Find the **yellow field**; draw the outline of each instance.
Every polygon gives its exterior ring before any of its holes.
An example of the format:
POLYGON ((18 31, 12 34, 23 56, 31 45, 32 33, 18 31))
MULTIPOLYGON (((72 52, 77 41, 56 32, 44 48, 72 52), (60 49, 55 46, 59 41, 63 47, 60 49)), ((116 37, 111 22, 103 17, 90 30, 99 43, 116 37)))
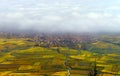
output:
MULTIPOLYGON (((71 49, 67 47, 36 47, 33 45, 36 43, 27 41, 27 37, 26 39, 21 38, 15 39, 2 39, 1 37, 0 42, 0 76, 67 76, 67 70, 68 66, 71 67, 71 76, 87 76, 91 69, 93 69, 95 65, 94 64, 96 61, 96 66, 98 71, 102 73, 99 74, 99 76, 113 76, 113 74, 120 74, 120 66, 119 62, 117 63, 115 62, 120 60, 116 59, 114 58, 119 58, 120 55, 115 53, 113 53, 103 54, 99 56, 97 53, 93 53, 89 51, 85 50, 81 50, 79 54, 77 49, 71 49), (67 61, 67 63, 65 66, 65 62, 67 61), (57 49, 59 48, 59 50, 57 49)), ((95 47, 103 48, 107 48, 110 46, 112 46, 112 48, 119 48, 119 46, 117 46, 110 44, 102 42, 92 43, 95 47)))

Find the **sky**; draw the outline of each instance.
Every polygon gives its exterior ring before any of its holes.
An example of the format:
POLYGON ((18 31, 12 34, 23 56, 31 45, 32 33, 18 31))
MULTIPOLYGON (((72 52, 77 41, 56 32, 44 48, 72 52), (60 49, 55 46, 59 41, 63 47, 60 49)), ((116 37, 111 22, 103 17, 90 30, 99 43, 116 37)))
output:
POLYGON ((27 30, 33 30, 41 32, 64 32, 120 32, 120 0, 0 0, 0 30, 8 30, 12 31, 13 30, 22 30, 20 31, 27 30))

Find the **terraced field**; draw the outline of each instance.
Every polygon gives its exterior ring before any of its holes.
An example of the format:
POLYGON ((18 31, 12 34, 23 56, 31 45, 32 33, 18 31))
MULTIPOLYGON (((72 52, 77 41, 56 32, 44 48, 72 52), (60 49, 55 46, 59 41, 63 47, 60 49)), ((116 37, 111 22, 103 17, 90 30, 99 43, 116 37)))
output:
POLYGON ((68 47, 46 47, 34 46, 35 43, 31 41, 28 41, 28 38, 21 38, 3 39, 1 37, 0 42, 0 76, 69 76, 67 75, 74 76, 93 76, 89 74, 91 74, 96 72, 98 76, 120 76, 120 46, 110 43, 102 41, 98 41, 91 44, 92 49, 84 50, 71 49, 68 47))

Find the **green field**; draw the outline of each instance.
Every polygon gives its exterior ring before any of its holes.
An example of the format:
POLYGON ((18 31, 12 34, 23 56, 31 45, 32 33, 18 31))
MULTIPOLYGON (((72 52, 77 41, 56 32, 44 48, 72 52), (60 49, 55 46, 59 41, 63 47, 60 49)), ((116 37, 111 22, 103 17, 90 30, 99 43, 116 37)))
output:
MULTIPOLYGON (((95 42, 90 43, 86 50, 84 50, 81 48, 77 49, 73 49, 66 46, 66 47, 59 46, 61 47, 55 46, 48 47, 34 46, 36 42, 29 41, 27 40, 31 38, 12 38, 8 39, 2 38, 0 40, 0 76, 67 76, 69 72, 71 76, 89 76, 89 74, 93 73, 96 71, 98 76, 120 76, 120 47, 119 43, 120 41, 120 37, 114 37, 117 39, 112 38, 108 39, 107 37, 102 37, 101 40, 99 40, 95 42)), ((80 47, 82 44, 79 43, 80 47)))

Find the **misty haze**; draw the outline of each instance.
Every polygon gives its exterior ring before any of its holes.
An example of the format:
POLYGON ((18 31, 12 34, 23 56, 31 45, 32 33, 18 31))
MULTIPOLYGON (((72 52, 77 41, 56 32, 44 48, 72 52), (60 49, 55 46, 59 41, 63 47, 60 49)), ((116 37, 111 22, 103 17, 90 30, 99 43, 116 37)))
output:
POLYGON ((118 0, 115 1, 111 0, 110 1, 106 0, 101 1, 97 0, 90 0, 92 1, 86 0, 82 1, 74 0, 62 0, 64 1, 58 0, 53 0, 47 1, 41 0, 37 1, 31 0, 11 0, 13 1, 5 0, 1 0, 0 3, 0 17, 0 29, 3 30, 26 30, 34 30, 42 32, 48 31, 53 32, 93 32, 116 32, 120 32, 119 27, 120 29, 120 21, 119 23, 120 17, 119 11, 120 9, 120 1, 118 0))
POLYGON ((120 76, 120 0, 0 0, 0 76, 120 76))

